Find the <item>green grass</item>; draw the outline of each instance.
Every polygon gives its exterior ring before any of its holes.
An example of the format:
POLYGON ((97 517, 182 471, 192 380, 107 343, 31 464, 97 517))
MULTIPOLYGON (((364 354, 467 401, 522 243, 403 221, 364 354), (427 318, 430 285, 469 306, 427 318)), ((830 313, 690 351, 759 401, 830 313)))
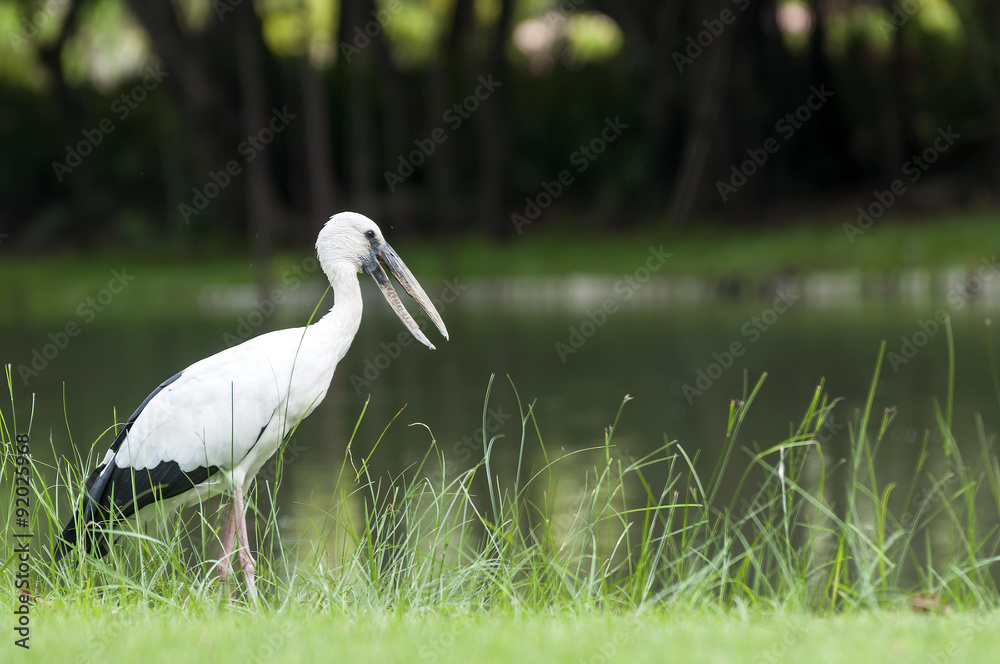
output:
MULTIPOLYGON (((883 661, 887 645, 895 660, 994 661, 1000 634, 1000 600, 994 578, 1000 555, 1000 465, 981 426, 977 455, 963 454, 950 433, 954 368, 937 410, 942 442, 936 449, 925 436, 913 477, 904 483, 878 484, 879 451, 896 413, 876 407, 875 396, 886 347, 881 346, 865 407, 850 418, 850 447, 843 459, 830 458, 826 425, 838 405, 827 400, 821 383, 805 402, 803 417, 756 450, 738 444, 740 428, 765 380, 749 383, 728 412, 724 450, 710 475, 696 472, 698 452, 665 439, 658 450, 642 458, 624 458, 614 444, 615 423, 607 429, 604 444, 590 450, 548 451, 529 404, 520 403, 521 440, 486 438, 480 464, 452 477, 430 431, 425 459, 395 478, 367 465, 381 439, 394 434, 391 421, 379 441, 357 442, 331 477, 329 503, 314 506, 314 520, 296 539, 280 533, 272 506, 282 475, 250 496, 257 524, 259 598, 248 597, 236 586, 232 604, 215 576, 220 518, 194 509, 171 519, 158 532, 140 533, 123 526, 111 555, 100 561, 76 549, 63 565, 52 564, 47 548, 77 497, 92 458, 47 465, 34 453, 30 517, 33 643, 51 659, 97 652, 92 661, 179 651, 214 660, 247 649, 264 662, 266 647, 287 650, 289 661, 312 661, 331 653, 367 661, 510 661, 520 651, 536 661, 631 661, 669 653, 671 660, 764 661, 883 661), (492 464, 500 444, 518 451, 518 467, 498 474, 492 464), (545 461, 536 467, 521 462, 530 446, 542 450, 545 461), (913 615, 916 604, 930 608, 927 616, 913 615), (579 472, 581 454, 591 465, 590 472, 579 472)), ((0 440, 3 444, 1 509, 6 543, 17 533, 11 438, 29 424, 16 405, 8 370, 11 404, 0 410, 0 440)), ((8 544, 0 571, 0 607, 10 617, 18 562, 8 544)), ((491 381, 484 402, 484 416, 493 391, 502 388, 491 381)), ((617 417, 627 418, 627 397, 617 417)))
POLYGON ((978 265, 987 249, 1000 246, 1000 225, 995 214, 916 220, 893 216, 876 221, 870 229, 850 242, 842 224, 855 222, 855 216, 823 223, 794 223, 786 225, 721 226, 717 224, 692 224, 678 232, 661 226, 636 228, 620 235, 600 234, 563 227, 551 230, 526 228, 524 233, 504 243, 468 238, 451 245, 443 252, 440 241, 416 243, 416 247, 405 246, 404 260, 411 261, 408 254, 415 253, 414 263, 424 271, 446 275, 494 276, 555 275, 586 273, 618 276, 631 273, 644 257, 649 246, 662 246, 674 256, 662 267, 661 274, 757 279, 795 272, 856 269, 871 272, 888 272, 913 268, 931 269, 956 265, 978 265))
POLYGON ((826 662, 883 663, 887 652, 897 662, 995 662, 1000 639, 1000 614, 973 613, 950 616, 917 616, 904 614, 856 615, 822 618, 803 616, 735 616, 696 611, 680 614, 653 613, 636 616, 555 613, 391 615, 358 619, 300 607, 277 615, 228 610, 187 611, 180 612, 141 608, 109 616, 106 612, 71 607, 59 612, 39 613, 33 647, 47 661, 244 662, 397 662, 431 664, 482 662, 592 663, 656 661, 714 663, 826 662))
MULTIPOLYGON (((411 270, 423 280, 582 274, 629 275, 645 260, 648 248, 661 246, 673 255, 657 274, 757 280, 791 272, 826 270, 858 270, 881 273, 913 268, 931 269, 956 265, 976 268, 984 257, 985 248, 1000 246, 1000 225, 995 217, 982 216, 916 221, 881 219, 851 244, 840 223, 761 227, 746 230, 695 225, 679 233, 653 226, 622 235, 595 234, 584 231, 526 229, 524 234, 499 243, 476 237, 449 239, 393 239, 411 270)), ((131 252, 52 254, 32 256, 5 256, 0 262, 0 281, 6 284, 7 296, 0 300, 0 319, 67 316, 85 299, 107 285, 111 269, 127 268, 141 285, 142 297, 123 294, 129 307, 109 306, 109 317, 196 310, 198 294, 205 284, 252 284, 255 274, 247 251, 195 248, 178 255, 169 250, 139 255, 131 252)), ((279 286, 282 274, 311 253, 281 253, 270 270, 279 286)))

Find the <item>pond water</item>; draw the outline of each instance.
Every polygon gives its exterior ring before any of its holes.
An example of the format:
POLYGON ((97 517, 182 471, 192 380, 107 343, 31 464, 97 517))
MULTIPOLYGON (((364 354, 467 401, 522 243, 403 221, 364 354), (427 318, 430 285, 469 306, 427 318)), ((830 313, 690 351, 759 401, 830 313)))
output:
MULTIPOLYGON (((697 304, 650 303, 622 307, 591 326, 593 307, 491 305, 477 298, 463 298, 441 310, 452 338, 433 352, 417 344, 399 348, 393 345, 403 327, 375 292, 366 288, 366 310, 358 337, 337 372, 326 400, 295 433, 278 499, 284 525, 296 522, 296 513, 327 503, 348 442, 366 399, 371 398, 353 444, 355 458, 366 457, 393 416, 405 406, 371 459, 372 475, 394 476, 421 458, 430 445, 428 426, 448 459, 448 471, 462 471, 480 460, 484 399, 490 375, 496 375, 488 408, 488 433, 504 436, 498 443, 497 472, 513 474, 521 432, 513 381, 524 407, 532 401, 542 437, 549 452, 600 445, 626 394, 631 396, 614 436, 619 454, 638 457, 662 445, 666 437, 699 454, 698 469, 710 474, 723 445, 730 401, 743 395, 746 373, 752 386, 765 370, 768 377, 743 427, 732 462, 736 480, 749 457, 742 449, 767 448, 784 440, 802 416, 821 378, 830 397, 843 399, 834 410, 832 436, 823 445, 828 461, 846 456, 849 421, 855 421, 869 388, 880 342, 886 339, 891 360, 885 363, 875 402, 876 423, 887 406, 899 410, 878 457, 880 481, 909 481, 925 431, 939 441, 932 400, 946 395, 948 354, 945 332, 932 321, 940 304, 917 307, 874 301, 848 306, 815 306, 805 298, 787 308, 771 297, 758 300, 707 300, 697 304)), ((36 398, 32 436, 37 457, 84 455, 115 419, 124 420, 157 384, 194 361, 225 348, 247 315, 245 310, 131 320, 119 316, 97 317, 25 385, 17 370, 62 322, 0 322, 0 359, 14 363, 15 394, 22 423, 32 392, 36 398)), ((977 452, 976 414, 981 414, 987 435, 1000 429, 1000 410, 989 371, 986 350, 988 308, 972 306, 952 313, 957 371, 953 428, 959 445, 977 452)), ((308 310, 283 310, 266 322, 272 327, 300 326, 308 317, 308 310)), ((525 463, 538 468, 542 458, 533 432, 529 436, 525 463)), ((112 437, 106 434, 96 445, 94 456, 101 457, 112 437)), ((580 474, 597 458, 581 456, 580 474)))

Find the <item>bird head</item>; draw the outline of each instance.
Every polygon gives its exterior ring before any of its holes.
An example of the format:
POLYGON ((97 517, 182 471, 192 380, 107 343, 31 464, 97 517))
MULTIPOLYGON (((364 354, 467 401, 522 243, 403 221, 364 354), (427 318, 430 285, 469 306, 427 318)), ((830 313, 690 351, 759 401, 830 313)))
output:
POLYGON ((396 314, 417 340, 432 349, 436 348, 426 337, 401 302, 382 265, 393 275, 401 286, 423 309, 447 341, 449 335, 439 314, 431 301, 399 256, 385 240, 380 229, 371 219, 355 212, 341 212, 331 217, 319 234, 316 246, 319 258, 324 267, 338 263, 351 265, 357 273, 364 272, 373 278, 396 314))

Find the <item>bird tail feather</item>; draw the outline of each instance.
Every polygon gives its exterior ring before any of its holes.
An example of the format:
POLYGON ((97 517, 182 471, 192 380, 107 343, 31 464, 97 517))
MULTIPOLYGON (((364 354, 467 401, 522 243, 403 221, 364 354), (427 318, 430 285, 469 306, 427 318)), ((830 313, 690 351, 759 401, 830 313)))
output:
POLYGON ((53 547, 55 563, 61 561, 79 542, 78 524, 83 524, 81 529, 85 534, 83 542, 86 552, 97 553, 98 557, 103 557, 108 551, 107 535, 102 529, 110 522, 110 510, 102 503, 114 463, 109 463, 96 469, 88 478, 84 487, 84 494, 80 508, 69 520, 53 547))

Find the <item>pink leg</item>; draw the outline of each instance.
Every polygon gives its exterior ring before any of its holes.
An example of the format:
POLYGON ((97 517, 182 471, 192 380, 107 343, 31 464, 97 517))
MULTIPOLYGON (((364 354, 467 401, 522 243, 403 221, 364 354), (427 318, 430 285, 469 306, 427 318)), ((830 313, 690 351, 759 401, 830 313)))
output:
POLYGON ((221 580, 228 584, 228 580, 233 571, 231 558, 235 533, 235 503, 231 503, 227 511, 226 525, 223 532, 222 549, 221 555, 218 566, 218 573, 221 580))
POLYGON ((239 552, 243 571, 248 591, 251 597, 256 598, 255 575, 255 562, 250 552, 247 533, 245 507, 241 488, 237 487, 235 491, 234 509, 238 514, 236 521, 236 530, 239 541, 239 552))

